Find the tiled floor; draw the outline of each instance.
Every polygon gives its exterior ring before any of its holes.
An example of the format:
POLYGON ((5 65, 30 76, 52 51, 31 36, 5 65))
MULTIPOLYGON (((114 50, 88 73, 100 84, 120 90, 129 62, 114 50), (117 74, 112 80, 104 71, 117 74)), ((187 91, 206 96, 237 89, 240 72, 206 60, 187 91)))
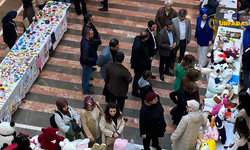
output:
MULTIPOLYGON (((78 111, 82 108, 85 95, 82 95, 81 81, 82 69, 79 63, 79 56, 80 54, 79 43, 81 39, 82 20, 83 16, 77 16, 72 5, 72 11, 68 15, 68 29, 52 56, 47 63, 43 70, 18 109, 13 116, 13 121, 20 124, 42 127, 49 127, 49 118, 55 107, 55 101, 60 97, 66 98, 71 106, 78 111)), ((94 23, 100 33, 103 43, 98 50, 98 55, 107 46, 110 39, 114 37, 120 41, 120 50, 126 54, 124 65, 130 68, 129 63, 133 38, 147 27, 147 22, 154 19, 157 9, 163 6, 164 0, 109 0, 109 12, 99 12, 98 10, 101 6, 98 0, 88 0, 87 8, 89 13, 94 16, 94 23)), ((169 98, 169 94, 173 89, 174 77, 165 76, 165 82, 160 81, 158 71, 159 59, 159 55, 156 55, 152 66, 152 73, 158 77, 152 81, 154 90, 161 96, 161 101, 165 110, 164 115, 168 126, 164 138, 160 138, 160 145, 166 149, 171 149, 169 139, 174 130, 169 112, 174 105, 169 98)), ((128 121, 124 130, 124 137, 128 139, 134 139, 135 143, 142 144, 142 139, 139 135, 139 112, 141 104, 141 100, 131 95, 131 85, 129 86, 128 98, 125 105, 124 114, 128 121)), ((174 7, 177 11, 181 8, 186 8, 188 11, 188 15, 191 19, 192 25, 192 40, 195 29, 195 22, 198 15, 198 1, 190 0, 181 0, 183 1, 174 0, 174 7)), ((95 85, 91 88, 95 93, 93 96, 95 100, 99 102, 104 109, 106 103, 102 95, 102 91, 104 83, 99 73, 99 69, 93 73, 94 81, 90 81, 95 85)), ((187 52, 193 55, 197 58, 197 46, 193 40, 187 48, 187 52)), ((203 78, 198 82, 201 98, 203 98, 206 90, 206 80, 203 78)), ((8 11, 10 6, 7 7, 12 0, 8 0, 0 7, 0 20, 4 12, 1 11, 8 11)), ((17 130, 26 132, 33 136, 40 133, 38 130, 32 129, 17 128, 17 130)), ((18 26, 18 32, 22 34, 22 11, 16 19, 18 26)), ((0 52, 1 56, 5 47, 3 43, 2 37, 0 37, 0 52)), ((20 3, 16 6, 15 11, 22 5, 20 3)), ((130 69, 133 76, 133 69, 130 69)))

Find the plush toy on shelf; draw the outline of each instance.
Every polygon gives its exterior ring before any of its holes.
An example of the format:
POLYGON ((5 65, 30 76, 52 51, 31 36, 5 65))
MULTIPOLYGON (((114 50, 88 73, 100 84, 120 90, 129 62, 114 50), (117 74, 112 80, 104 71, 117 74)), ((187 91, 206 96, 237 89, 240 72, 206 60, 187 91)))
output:
POLYGON ((216 144, 214 140, 210 139, 206 140, 202 140, 200 136, 198 134, 198 138, 203 141, 200 145, 198 149, 199 150, 216 150, 216 144))
POLYGON ((56 134, 56 131, 59 131, 59 129, 56 129, 52 127, 48 127, 46 128, 42 128, 42 131, 43 133, 39 135, 38 140, 39 143, 41 143, 41 148, 43 149, 50 150, 54 150, 58 148, 59 146, 59 142, 64 140, 64 137, 60 136, 56 134))
POLYGON ((219 139, 223 145, 224 144, 225 144, 227 138, 226 135, 226 131, 221 119, 217 116, 216 116, 215 120, 215 124, 217 127, 219 134, 219 139))
POLYGON ((12 144, 12 142, 16 136, 15 127, 15 123, 13 122, 1 122, 0 125, 0 147, 7 147, 7 146, 12 144))
POLYGON ((76 146, 70 142, 69 141, 68 139, 64 139, 63 141, 60 141, 59 146, 60 144, 61 150, 77 150, 76 146))
POLYGON ((226 55, 230 55, 231 56, 235 59, 239 58, 240 54, 239 56, 240 50, 240 48, 234 45, 232 46, 231 46, 224 51, 226 55))

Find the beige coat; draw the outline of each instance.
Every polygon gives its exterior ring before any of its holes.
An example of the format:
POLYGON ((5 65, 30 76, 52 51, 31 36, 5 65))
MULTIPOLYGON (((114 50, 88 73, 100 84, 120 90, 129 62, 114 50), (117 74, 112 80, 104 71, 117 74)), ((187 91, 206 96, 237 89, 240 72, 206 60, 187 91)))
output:
POLYGON ((200 111, 197 112, 189 112, 187 115, 183 116, 177 128, 173 134, 172 133, 171 139, 173 142, 172 149, 175 150, 193 150, 195 147, 196 142, 199 131, 201 125, 205 125, 207 120, 207 115, 205 112, 203 116, 200 111))
MULTIPOLYGON (((83 109, 81 112, 80 116, 82 124, 82 127, 84 132, 84 136, 90 139, 93 137, 95 140, 96 138, 96 121, 90 111, 83 109)), ((100 121, 101 117, 103 113, 103 111, 100 105, 99 104, 98 102, 97 105, 95 108, 98 124, 100 121)), ((98 126, 99 128, 99 125, 98 126)))
POLYGON ((114 132, 118 132, 120 134, 120 138, 123 138, 123 129, 125 125, 125 122, 123 118, 117 120, 117 127, 115 124, 113 120, 112 119, 112 123, 111 124, 106 122, 106 120, 104 114, 101 118, 100 123, 99 122, 100 129, 102 133, 102 143, 106 143, 105 142, 106 137, 112 137, 112 136, 114 132))
MULTIPOLYGON (((244 117, 249 128, 249 118, 245 110, 246 109, 241 109, 240 111, 237 109, 239 112, 238 113, 235 117, 236 118, 227 118, 226 120, 231 123, 235 123, 237 117, 241 116, 244 117)), ((232 108, 231 107, 231 111, 234 112, 236 109, 232 108)))

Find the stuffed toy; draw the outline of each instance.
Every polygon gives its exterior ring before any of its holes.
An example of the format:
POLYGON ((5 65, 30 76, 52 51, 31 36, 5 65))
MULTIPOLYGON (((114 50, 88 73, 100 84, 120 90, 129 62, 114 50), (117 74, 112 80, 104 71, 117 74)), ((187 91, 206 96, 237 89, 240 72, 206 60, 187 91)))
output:
POLYGON ((233 70, 231 69, 226 69, 226 71, 225 69, 221 75, 221 79, 222 79, 221 83, 223 84, 227 84, 228 81, 232 78, 233 74, 233 70))
POLYGON ((56 134, 56 130, 57 131, 60 129, 56 129, 52 127, 47 127, 49 128, 42 128, 42 132, 44 132, 38 136, 38 142, 41 143, 41 148, 43 149, 50 150, 54 150, 58 148, 59 146, 59 142, 64 140, 64 137, 60 136, 56 134))
POLYGON ((70 142, 69 141, 68 139, 64 139, 63 141, 60 141, 59 146, 60 144, 61 150, 77 150, 76 146, 70 142))
POLYGON ((217 126, 214 126, 212 129, 211 126, 208 126, 208 128, 203 137, 204 140, 212 139, 216 141, 218 140, 219 132, 218 134, 217 126))
POLYGON ((219 138, 222 144, 225 144, 227 138, 226 135, 226 131, 224 125, 223 126, 222 121, 217 115, 215 119, 215 124, 217 127, 219 134, 219 138))
POLYGON ((32 148, 32 150, 42 150, 41 147, 40 143, 38 141, 38 135, 34 136, 30 139, 30 148, 32 148))
POLYGON ((221 95, 220 97, 221 93, 217 93, 219 94, 215 94, 213 98, 204 98, 204 104, 211 107, 214 107, 221 102, 221 95))
POLYGON ((88 143, 91 141, 87 138, 83 139, 78 139, 71 142, 75 147, 79 150, 86 148, 88 148, 88 143))
POLYGON ((214 106, 211 112, 212 115, 214 116, 218 114, 220 110, 223 106, 227 106, 227 100, 228 102, 227 97, 224 97, 222 103, 217 104, 215 107, 214 106))
POLYGON ((239 56, 240 49, 236 46, 234 45, 232 46, 231 46, 224 51, 226 55, 232 56, 234 59, 239 58, 240 54, 239 56))
POLYGON ((117 150, 115 149, 119 150, 123 150, 126 146, 128 144, 128 140, 127 139, 123 139, 119 138, 115 140, 114 145, 114 149, 117 150))
POLYGON ((107 148, 106 144, 102 144, 100 145, 97 143, 96 143, 92 146, 91 150, 106 150, 106 146, 107 148))
POLYGON ((199 150, 216 150, 216 144, 214 140, 210 139, 207 140, 203 142, 202 143, 199 148, 199 150))
POLYGON ((1 122, 0 125, 0 147, 7 147, 7 146, 12 144, 12 142, 16 136, 15 127, 15 123, 13 122, 9 123, 11 122, 1 122))
POLYGON ((128 145, 122 150, 140 150, 140 148, 135 145, 133 139, 131 139, 130 143, 126 144, 128 145))
POLYGON ((226 109, 224 105, 222 105, 222 106, 218 113, 218 117, 222 120, 224 118, 226 111, 226 109))

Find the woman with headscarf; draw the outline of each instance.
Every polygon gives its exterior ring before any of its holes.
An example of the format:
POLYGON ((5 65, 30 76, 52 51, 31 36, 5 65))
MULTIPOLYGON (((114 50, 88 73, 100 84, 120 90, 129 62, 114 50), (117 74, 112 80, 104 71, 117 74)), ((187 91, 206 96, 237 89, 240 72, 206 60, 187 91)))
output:
POLYGON ((101 136, 100 127, 99 129, 99 124, 101 117, 103 114, 103 110, 98 102, 94 102, 94 100, 92 97, 88 96, 84 98, 84 106, 82 111, 81 112, 80 116, 84 133, 84 136, 90 139, 90 141, 89 146, 92 147, 92 145, 96 142, 98 142, 101 136))
POLYGON ((73 110, 72 107, 69 106, 67 101, 65 99, 61 98, 59 98, 56 102, 57 110, 55 110, 59 112, 55 113, 55 121, 59 130, 59 131, 63 132, 70 141, 74 141, 72 140, 80 138, 79 133, 76 133, 73 129, 72 125, 71 120, 75 119, 76 123, 80 126, 80 118, 76 111, 73 110))
POLYGON ((171 136, 170 139, 171 139, 172 147, 173 150, 191 150, 195 149, 195 145, 197 140, 197 136, 201 125, 205 125, 207 120, 207 113, 203 113, 203 115, 199 109, 199 103, 195 100, 189 100, 191 101, 187 101, 186 112, 187 110, 188 114, 182 117, 182 118, 179 124, 174 132, 171 136))
POLYGON ((17 28, 16 23, 12 20, 17 17, 17 12, 15 11, 10 11, 10 13, 9 11, 3 19, 2 18, 3 36, 4 42, 7 44, 10 49, 14 46, 15 42, 17 39, 17 28))
POLYGON ((207 61, 207 57, 206 59, 207 54, 209 51, 209 46, 212 45, 213 31, 214 30, 210 27, 209 22, 210 18, 208 16, 208 11, 204 6, 200 11, 200 17, 197 18, 196 30, 195 35, 195 41, 197 41, 198 47, 198 59, 199 63, 198 66, 200 67, 204 67, 207 61))
MULTIPOLYGON (((36 0, 22 0, 23 2, 23 9, 24 7, 23 16, 23 20, 27 17, 29 21, 30 25, 33 21, 33 17, 35 16, 35 12, 33 6, 32 7, 33 3, 36 3, 36 0)), ((24 31, 25 33, 25 28, 24 31)))

